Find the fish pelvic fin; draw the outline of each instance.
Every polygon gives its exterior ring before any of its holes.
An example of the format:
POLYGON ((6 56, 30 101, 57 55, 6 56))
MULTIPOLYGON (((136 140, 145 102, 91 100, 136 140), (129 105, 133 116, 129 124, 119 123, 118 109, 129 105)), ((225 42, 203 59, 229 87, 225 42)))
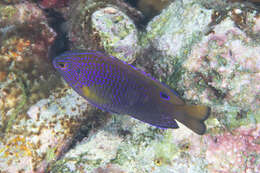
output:
POLYGON ((200 135, 202 135, 204 134, 206 130, 206 126, 204 123, 205 120, 209 117, 210 113, 210 108, 206 106, 200 105, 184 105, 182 106, 176 106, 176 107, 178 114, 176 118, 179 121, 194 132, 200 135))

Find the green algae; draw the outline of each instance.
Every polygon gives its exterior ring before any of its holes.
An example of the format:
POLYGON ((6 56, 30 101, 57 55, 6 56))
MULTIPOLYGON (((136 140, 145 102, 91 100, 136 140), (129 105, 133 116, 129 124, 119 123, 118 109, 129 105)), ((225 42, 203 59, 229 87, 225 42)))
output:
POLYGON ((225 116, 224 116, 220 119, 219 120, 224 126, 230 130, 236 129, 237 128, 241 126, 246 126, 250 124, 256 124, 260 122, 259 112, 255 112, 249 111, 248 112, 244 111, 239 108, 231 107, 229 107, 228 111, 226 111, 224 112, 225 116))
POLYGON ((171 13, 166 13, 166 15, 164 16, 158 16, 160 17, 155 19, 157 20, 151 24, 151 27, 152 29, 146 36, 147 39, 152 39, 156 37, 159 37, 165 33, 168 28, 167 29, 169 19, 173 16, 172 15, 171 13))
POLYGON ((11 6, 7 6, 3 7, 0 7, 0 16, 1 20, 11 20, 17 12, 17 9, 11 6))
POLYGON ((50 165, 48 169, 50 171, 48 172, 55 173, 62 173, 60 172, 65 173, 72 173, 71 169, 65 164, 69 161, 73 161, 76 159, 71 159, 65 158, 67 159, 61 159, 55 162, 55 164, 50 165))
POLYGON ((122 165, 131 160, 133 156, 133 154, 136 153, 136 155, 139 155, 142 149, 140 146, 148 147, 148 145, 158 138, 160 138, 160 134, 158 137, 158 134, 160 130, 159 129, 147 128, 150 129, 146 131, 141 133, 135 134, 129 138, 129 143, 125 143, 119 146, 118 151, 117 149, 116 157, 112 159, 111 158, 111 163, 122 165), (133 150, 128 150, 131 148, 133 148, 133 150), (130 153, 133 152, 135 152, 134 153, 130 153))
POLYGON ((18 78, 18 87, 19 85, 22 90, 22 99, 18 105, 13 111, 9 119, 8 120, 6 128, 4 131, 7 132, 9 131, 13 124, 15 119, 17 118, 18 113, 22 111, 23 110, 25 105, 27 102, 27 94, 26 89, 21 78, 18 78))
POLYGON ((50 172, 56 173, 57 172, 64 172, 69 173, 74 172, 69 166, 67 163, 69 162, 73 162, 75 165, 75 167, 81 167, 81 165, 87 165, 90 167, 85 167, 85 171, 86 170, 90 171, 91 169, 99 167, 102 161, 101 159, 92 160, 88 159, 87 160, 88 152, 84 152, 79 155, 80 156, 74 157, 69 157, 63 158, 57 161, 49 166, 49 170, 51 170, 50 172))
POLYGON ((128 150, 126 149, 132 146, 130 145, 128 146, 120 146, 120 147, 117 151, 116 156, 115 158, 110 160, 110 163, 115 164, 122 165, 127 161, 131 159, 129 158, 127 153, 124 151, 128 150))
POLYGON ((219 55, 218 54, 216 58, 219 65, 220 66, 226 66, 228 62, 227 61, 223 56, 219 55))
MULTIPOLYGON (((173 66, 174 72, 167 77, 165 81, 161 79, 160 80, 164 82, 172 88, 181 93, 185 92, 184 91, 184 90, 180 88, 178 83, 181 83, 182 76, 185 72, 184 68, 182 66, 183 63, 187 58, 191 52, 193 46, 197 43, 201 41, 203 34, 200 32, 194 32, 196 33, 192 33, 192 37, 189 38, 186 42, 185 46, 182 47, 179 52, 180 52, 179 55, 172 57, 170 57, 172 66, 173 66)), ((197 83, 197 88, 201 88, 203 90, 205 89, 206 85, 205 83, 197 83)))
POLYGON ((163 164, 170 164, 174 157, 175 157, 180 154, 179 153, 178 147, 172 142, 173 140, 173 136, 171 132, 169 131, 167 131, 164 136, 163 140, 159 142, 154 144, 155 156, 155 160, 159 160, 161 161, 160 166, 163 164))
POLYGON ((46 152, 46 160, 49 162, 53 161, 56 157, 55 151, 58 149, 55 147, 52 148, 49 148, 46 152))

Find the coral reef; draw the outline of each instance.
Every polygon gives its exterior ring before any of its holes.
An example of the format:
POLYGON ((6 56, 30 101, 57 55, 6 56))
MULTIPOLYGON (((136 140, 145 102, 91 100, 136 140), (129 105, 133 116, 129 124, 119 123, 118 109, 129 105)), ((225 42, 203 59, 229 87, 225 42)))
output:
POLYGON ((87 118, 86 113, 90 111, 91 109, 83 98, 77 95, 74 91, 68 90, 69 91, 58 94, 54 94, 47 99, 42 99, 34 105, 24 114, 19 116, 19 121, 12 125, 12 129, 9 130, 0 141, 0 165, 1 171, 12 172, 17 172, 21 171, 28 172, 38 171, 41 172, 47 169, 48 164, 54 161, 59 157, 61 153, 65 151, 71 143, 73 137, 79 126, 79 124, 87 118))
POLYGON ((260 62, 258 33, 256 32, 258 16, 256 10, 244 6, 232 5, 226 6, 226 12, 221 12, 216 9, 206 8, 202 5, 205 5, 204 1, 197 3, 176 1, 160 15, 154 18, 147 26, 147 34, 144 39, 148 39, 148 44, 151 43, 150 48, 148 45, 148 51, 152 48, 155 53, 149 59, 145 57, 140 63, 151 68, 157 76, 174 88, 188 101, 195 103, 201 103, 209 105, 213 108, 214 113, 222 125, 229 129, 252 123, 259 122, 259 93, 260 89, 259 62, 260 62), (193 14, 189 12, 192 8, 193 14))
POLYGON ((108 124, 97 133, 89 132, 93 135, 88 138, 84 140, 76 147, 65 155, 63 159, 56 163, 52 169, 54 172, 58 170, 62 172, 66 170, 70 172, 73 172, 81 169, 84 172, 91 172, 95 170, 96 172, 99 170, 106 171, 111 170, 111 167, 105 168, 100 168, 100 165, 117 165, 117 169, 125 171, 132 167, 132 172, 142 171, 140 172, 148 171, 148 173, 150 169, 149 165, 154 163, 152 156, 154 151, 151 147, 151 143, 155 139, 162 139, 163 136, 159 130, 155 128, 136 120, 130 119, 126 116, 121 116, 115 115, 112 120, 109 121, 108 124), (134 159, 137 157, 141 158, 138 160, 134 159))
MULTIPOLYGON (((147 52, 153 51, 153 54, 148 58, 144 58, 142 64, 147 64, 148 70, 152 65, 152 70, 155 75, 164 80, 169 80, 169 78, 172 78, 169 84, 175 88, 176 82, 179 79, 181 64, 188 55, 190 50, 190 46, 199 40, 207 29, 208 25, 211 21, 211 16, 214 10, 204 8, 198 3, 187 2, 184 4, 180 1, 176 1, 170 5, 167 9, 162 12, 162 14, 153 18, 146 28, 147 32, 143 38, 143 43, 146 43, 148 48, 147 52), (176 74, 173 78, 172 74, 176 74), (193 13, 188 12, 193 10, 193 13)), ((147 53, 145 51, 144 55, 147 53)))
POLYGON ((2 116, 2 124, 4 124, 0 131, 4 131, 10 127, 12 121, 18 117, 17 114, 22 113, 32 104, 41 99, 49 96, 51 90, 54 90, 56 86, 61 85, 60 78, 56 76, 50 63, 46 57, 47 53, 48 45, 52 43, 56 35, 51 28, 49 28, 41 10, 33 4, 29 3, 22 4, 1 6, 1 20, 0 27, 3 32, 2 33, 0 62, 0 68, 1 80, 0 105, 2 116))
MULTIPOLYGON (((113 172, 117 173, 126 172, 199 172, 260 172, 260 126, 259 122, 260 60, 260 41, 259 37, 260 23, 259 12, 252 5, 223 1, 189 0, 176 0, 150 21, 144 30, 136 25, 143 17, 141 13, 120 0, 93 0, 71 1, 67 8, 59 9, 68 20, 64 28, 68 30, 68 35, 72 49, 93 49, 106 52, 141 68, 175 89, 186 102, 208 105, 212 108, 211 118, 206 121, 208 129, 206 136, 198 136, 181 124, 178 130, 156 128, 127 116, 119 115, 112 115, 98 111, 66 85, 55 72, 47 56, 48 48, 54 41, 58 35, 48 24, 46 14, 32 1, 18 2, 5 0, 0 6, 0 133, 0 172, 89 172, 98 173, 113 172)), ((67 6, 67 1, 42 0, 46 8, 53 7, 58 8, 58 1, 67 6)))
MULTIPOLYGON (((230 17, 228 17, 215 26, 211 33, 203 38, 199 43, 193 45, 192 51, 183 64, 185 71, 179 82, 179 86, 182 86, 185 91, 184 97, 190 100, 198 100, 213 105, 215 110, 218 114, 218 119, 229 128, 235 128, 243 124, 253 123, 260 120, 258 116, 260 112, 259 106, 260 102, 259 94, 260 88, 260 72, 259 74, 260 66, 259 41, 255 38, 254 31, 246 26, 243 29, 236 26, 236 21, 233 21, 234 16, 234 12, 230 12, 230 17)), ((254 19, 251 15, 253 14, 247 14, 247 24, 253 24, 254 19)), ((241 10, 235 10, 240 14, 241 10)))
POLYGON ((38 8, 36 4, 25 2, 20 4, 10 5, 1 5, 0 16, 1 45, 0 66, 0 128, 0 172, 25 172, 42 171, 46 170, 47 164, 58 158, 59 154, 72 142, 73 131, 78 127, 78 123, 83 120, 78 117, 87 117, 85 113, 87 105, 85 101, 75 94, 66 94, 63 89, 64 85, 60 78, 55 72, 47 56, 48 46, 54 41, 56 34, 48 25, 44 14, 40 8, 38 8), (58 94, 48 97, 56 91, 58 94), (69 106, 71 102, 80 106, 73 105, 69 106))
POLYGON ((229 131, 222 134, 219 134, 214 136, 208 135, 203 139, 207 145, 207 149, 205 153, 205 158, 207 161, 209 166, 208 167, 211 172, 218 172, 222 171, 229 172, 260 172, 260 147, 259 143, 260 137, 260 124, 250 127, 241 127, 233 131, 232 130, 232 135, 229 131))
POLYGON ((115 119, 111 121, 97 133, 94 132, 92 137, 85 139, 76 147, 66 154, 64 158, 55 163, 52 168, 53 172, 57 171, 66 172, 76 172, 80 170, 84 172, 156 172, 203 172, 260 172, 259 162, 259 154, 260 125, 242 127, 235 130, 232 133, 226 132, 215 135, 206 135, 202 137, 195 135, 182 126, 180 130, 175 131, 169 130, 161 130, 151 127, 136 120, 123 117, 114 116, 115 119))

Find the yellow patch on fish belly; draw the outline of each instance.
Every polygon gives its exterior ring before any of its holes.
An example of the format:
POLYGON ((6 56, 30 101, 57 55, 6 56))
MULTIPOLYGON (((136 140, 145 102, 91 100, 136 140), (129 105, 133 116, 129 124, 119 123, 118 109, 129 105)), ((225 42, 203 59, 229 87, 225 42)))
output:
POLYGON ((96 99, 96 95, 92 92, 91 92, 89 87, 85 86, 81 88, 83 92, 83 95, 88 98, 91 99, 95 99, 96 101, 95 97, 96 99))
POLYGON ((104 102, 103 99, 98 96, 92 91, 91 90, 89 87, 85 86, 84 86, 80 89, 82 89, 82 92, 85 97, 96 102, 100 103, 104 102))

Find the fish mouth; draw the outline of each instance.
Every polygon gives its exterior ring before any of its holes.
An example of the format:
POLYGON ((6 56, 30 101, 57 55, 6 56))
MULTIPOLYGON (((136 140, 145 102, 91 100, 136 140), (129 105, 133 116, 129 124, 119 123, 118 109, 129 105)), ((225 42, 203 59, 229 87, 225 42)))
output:
POLYGON ((58 63, 56 59, 54 59, 53 62, 52 62, 55 69, 58 69, 58 63))

